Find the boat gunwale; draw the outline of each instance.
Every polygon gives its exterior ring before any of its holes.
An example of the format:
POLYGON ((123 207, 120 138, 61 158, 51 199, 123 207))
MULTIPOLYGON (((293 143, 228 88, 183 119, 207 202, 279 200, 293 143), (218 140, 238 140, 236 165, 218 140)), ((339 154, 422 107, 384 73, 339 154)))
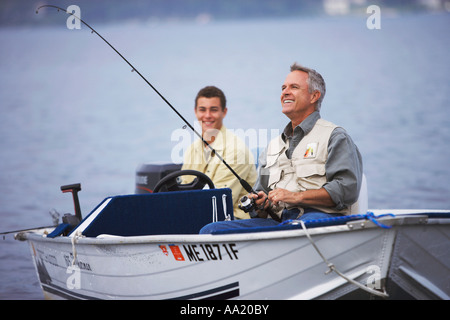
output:
MULTIPOLYGON (((73 240, 79 245, 109 245, 142 244, 181 243, 214 243, 254 241, 263 240, 274 240, 301 237, 306 236, 305 230, 301 229, 261 231, 257 232, 220 234, 179 234, 130 236, 100 235, 94 238, 81 236, 46 238, 45 233, 53 230, 50 228, 37 232, 29 231, 16 234, 15 239, 23 241, 30 241, 54 243, 63 243, 72 245, 73 240)), ((340 232, 348 232, 363 231, 366 229, 378 228, 382 230, 390 230, 388 229, 383 229, 366 219, 361 219, 348 222, 346 224, 309 228, 307 230, 310 235, 322 235, 340 232)), ((395 216, 380 217, 377 221, 384 223, 390 221, 394 221, 394 225, 403 225, 403 218, 413 216, 418 218, 426 216, 429 212, 450 213, 450 210, 374 210, 375 215, 391 213, 395 216)), ((427 218, 427 223, 442 223, 442 219, 427 218)), ((446 223, 450 223, 450 219, 445 219, 446 223)))
MULTIPOLYGON (((81 236, 82 237, 75 237, 75 241, 77 245, 115 245, 138 244, 184 243, 216 243, 252 241, 265 240, 273 240, 300 237, 306 236, 305 231, 300 228, 295 230, 283 230, 249 233, 242 233, 218 235, 206 234, 181 234, 130 236, 100 235, 94 238, 81 236)), ((29 232, 25 232, 20 235, 21 240, 72 244, 72 237, 65 237, 47 238, 43 233, 29 232)), ((352 231, 344 224, 339 226, 332 226, 313 228, 307 230, 311 235, 318 234, 325 234, 339 232, 352 231)))

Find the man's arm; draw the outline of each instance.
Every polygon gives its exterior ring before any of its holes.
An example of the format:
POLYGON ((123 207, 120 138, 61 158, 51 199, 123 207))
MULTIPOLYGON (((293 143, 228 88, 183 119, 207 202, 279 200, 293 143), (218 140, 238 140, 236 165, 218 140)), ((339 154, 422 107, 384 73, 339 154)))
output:
POLYGON ((278 202, 282 201, 287 204, 299 206, 303 207, 316 206, 321 206, 332 207, 336 206, 336 205, 327 191, 323 188, 317 189, 313 189, 300 192, 292 192, 285 189, 278 188, 269 192, 268 199, 273 203, 278 204, 278 202))
POLYGON ((349 207, 358 200, 359 193, 362 182, 363 167, 361 154, 351 138, 343 128, 336 128, 331 135, 328 150, 329 155, 326 165, 326 172, 327 182, 323 187, 329 194, 335 205, 336 210, 341 210, 349 207))
MULTIPOLYGON (((331 135, 328 150, 329 154, 326 166, 327 183, 322 188, 315 190, 312 189, 301 192, 291 192, 284 189, 277 189, 273 190, 268 193, 268 198, 271 202, 276 203, 282 201, 288 204, 305 207, 312 206, 324 206, 340 210, 350 206, 357 201, 362 179, 362 159, 358 149, 344 129, 340 128, 336 128, 331 135)), ((258 180, 254 190, 262 190, 268 192, 267 187, 268 172, 265 168, 265 154, 260 159, 261 166, 259 170, 258 180)), ((258 197, 254 197, 257 205, 263 205, 265 196, 261 193, 258 197)), ((265 208, 268 209, 268 201, 265 204, 265 208)))

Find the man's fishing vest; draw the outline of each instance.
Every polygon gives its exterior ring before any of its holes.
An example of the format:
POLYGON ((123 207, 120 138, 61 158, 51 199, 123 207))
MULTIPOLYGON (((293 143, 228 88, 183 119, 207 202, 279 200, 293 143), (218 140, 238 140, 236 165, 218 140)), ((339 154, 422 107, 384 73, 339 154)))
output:
MULTIPOLYGON (((325 165, 328 157, 328 143, 332 132, 337 126, 332 123, 322 119, 318 119, 312 130, 301 140, 293 152, 291 159, 286 156, 286 151, 289 147, 289 142, 282 139, 281 135, 274 139, 270 142, 267 151, 267 163, 266 167, 269 171, 269 180, 268 185, 269 189, 281 188, 294 192, 298 192, 313 189, 320 189, 327 182, 325 165)), ((318 206, 311 207, 327 213, 334 213, 349 214, 350 210, 349 208, 338 211, 330 207, 318 206)), ((300 207, 280 203, 280 209, 276 212, 279 217, 283 208, 287 209, 298 208, 303 215, 304 210, 300 207)))

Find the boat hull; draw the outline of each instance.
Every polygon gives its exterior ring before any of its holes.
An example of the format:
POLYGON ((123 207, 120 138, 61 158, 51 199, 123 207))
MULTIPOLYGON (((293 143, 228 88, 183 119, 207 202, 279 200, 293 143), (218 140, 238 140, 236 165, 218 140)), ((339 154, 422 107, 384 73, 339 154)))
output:
POLYGON ((387 288, 392 298, 401 299, 436 300, 440 299, 445 300, 450 300, 450 252, 449 248, 450 240, 450 227, 444 219, 443 223, 429 224, 425 226, 421 225, 411 226, 407 228, 400 228, 397 233, 394 249, 392 255, 388 277, 387 288))
POLYGON ((408 221, 401 217, 380 219, 383 223, 394 225, 389 229, 379 227, 369 220, 354 221, 343 225, 280 231, 219 235, 172 235, 125 237, 103 235, 96 238, 76 237, 59 237, 51 239, 37 233, 21 234, 22 240, 28 241, 35 266, 45 297, 51 299, 154 299, 160 300, 186 299, 240 299, 251 300, 268 299, 277 300, 302 299, 375 298, 363 288, 371 288, 383 294, 387 289, 387 298, 447 298, 449 291, 450 258, 445 250, 450 234, 448 219, 443 223, 430 223, 426 216, 413 216, 408 221), (421 234, 420 246, 436 259, 412 259, 417 246, 413 240, 417 234, 421 234), (350 279, 357 281, 361 286, 357 286, 332 271, 329 264, 350 279), (419 277, 427 279, 426 287, 431 294, 422 294, 424 285, 417 286, 419 277), (433 238, 437 234, 441 234, 441 245, 437 245, 433 238), (440 277, 431 275, 429 270, 439 271, 440 277))

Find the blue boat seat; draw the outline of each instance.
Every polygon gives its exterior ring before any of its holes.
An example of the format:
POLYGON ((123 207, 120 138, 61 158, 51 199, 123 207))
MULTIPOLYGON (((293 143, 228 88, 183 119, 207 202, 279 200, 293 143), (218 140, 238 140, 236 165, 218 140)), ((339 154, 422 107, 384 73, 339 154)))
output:
POLYGON ((223 189, 214 189, 174 192, 165 192, 149 194, 135 194, 111 197, 106 199, 96 208, 73 230, 69 236, 75 232, 80 232, 87 237, 96 237, 102 234, 121 236, 133 236, 175 234, 198 234, 200 229, 207 224, 215 221, 233 220, 233 208, 231 190, 227 188, 223 189))

